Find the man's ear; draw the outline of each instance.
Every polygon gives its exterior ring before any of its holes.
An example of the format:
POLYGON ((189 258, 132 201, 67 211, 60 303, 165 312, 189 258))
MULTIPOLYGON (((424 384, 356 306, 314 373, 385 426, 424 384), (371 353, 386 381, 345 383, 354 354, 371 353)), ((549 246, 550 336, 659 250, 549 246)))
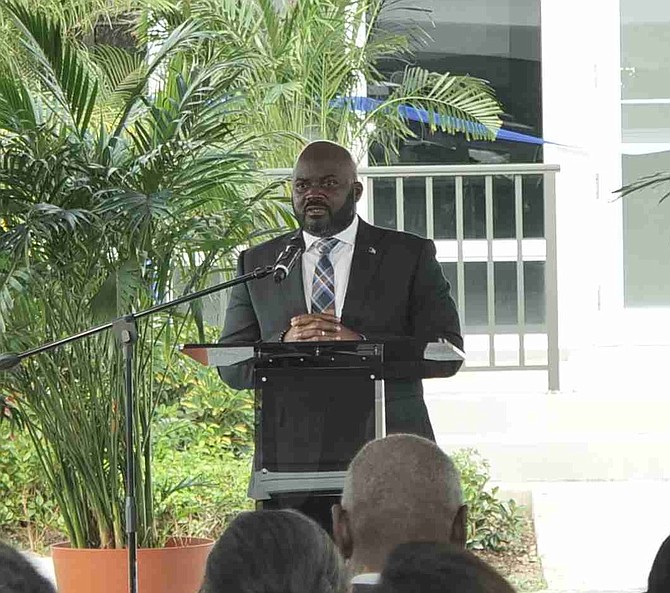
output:
POLYGON ((353 551, 353 541, 351 533, 347 511, 339 504, 336 504, 331 507, 331 512, 333 532, 333 537, 336 545, 345 559, 351 558, 353 551))
POLYGON ((451 529, 451 543, 461 548, 465 548, 467 540, 467 505, 462 505, 458 510, 454 518, 451 529))
POLYGON ((363 185, 360 181, 355 181, 353 184, 354 194, 354 198, 357 203, 360 199, 362 195, 363 191, 363 185))

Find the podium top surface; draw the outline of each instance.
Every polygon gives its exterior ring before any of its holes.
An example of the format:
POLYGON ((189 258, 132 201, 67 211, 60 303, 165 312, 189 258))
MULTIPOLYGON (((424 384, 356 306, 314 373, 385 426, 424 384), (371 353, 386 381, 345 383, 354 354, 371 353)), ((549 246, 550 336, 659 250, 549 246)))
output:
POLYGON ((266 366, 278 361, 298 367, 308 359, 311 366, 323 362, 324 366, 333 366, 332 360, 342 366, 360 366, 362 362, 375 362, 383 369, 386 378, 443 376, 439 367, 463 361, 465 357, 463 352, 447 341, 426 343, 403 339, 380 342, 363 341, 311 342, 271 342, 224 344, 186 344, 181 347, 182 353, 208 366, 226 366, 245 363, 266 366))

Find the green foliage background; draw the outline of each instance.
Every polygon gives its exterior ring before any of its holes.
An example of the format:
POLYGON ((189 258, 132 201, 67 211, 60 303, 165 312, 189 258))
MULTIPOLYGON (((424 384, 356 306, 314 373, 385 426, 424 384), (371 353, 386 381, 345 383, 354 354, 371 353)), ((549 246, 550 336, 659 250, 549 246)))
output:
MULTIPOLYGON (((173 297, 177 286, 186 293, 230 272, 238 249, 294 225, 288 205, 260 169, 291 164, 302 144, 316 136, 358 145, 377 141, 392 153, 398 139, 413 134, 396 107, 405 104, 432 112, 430 127, 492 139, 502 110, 486 81, 407 67, 397 78, 386 103, 367 115, 345 108, 334 100, 358 94, 362 77, 370 84, 383 83, 375 65, 380 58, 408 51, 407 36, 383 33, 374 26, 390 3, 382 0, 303 0, 280 7, 271 0, 113 1, 87 0, 0 0, 0 347, 0 351, 21 351, 173 297), (96 26, 118 24, 120 16, 131 35, 130 47, 91 43, 96 26)), ((124 546, 123 471, 127 454, 123 438, 124 394, 120 360, 109 332, 30 361, 0 382, 0 415, 8 410, 16 426, 2 425, 0 513, 3 526, 37 547, 66 531, 73 545, 81 547, 120 547, 124 546)), ((188 310, 141 320, 136 360, 136 406, 138 535, 141 546, 158 545, 168 534, 215 533, 230 515, 249 505, 244 495, 249 468, 252 408, 249 394, 229 391, 214 373, 174 355, 189 331, 204 341, 205 326, 200 303, 188 310)))

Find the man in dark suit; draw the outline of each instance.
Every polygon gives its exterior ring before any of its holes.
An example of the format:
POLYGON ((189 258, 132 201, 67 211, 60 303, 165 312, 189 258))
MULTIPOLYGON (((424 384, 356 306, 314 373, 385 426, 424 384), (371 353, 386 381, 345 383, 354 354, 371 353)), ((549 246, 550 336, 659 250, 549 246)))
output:
MULTIPOLYGON (((289 277, 278 287, 270 277, 235 287, 230 295, 221 342, 228 344, 262 341, 377 340, 405 337, 427 342, 445 339, 459 348, 463 347, 458 314, 447 282, 435 257, 434 242, 408 233, 389 230, 367 224, 356 215, 356 205, 363 192, 351 154, 344 148, 331 142, 317 141, 308 145, 300 155, 294 168, 292 198, 295 215, 300 224, 298 233, 290 233, 244 251, 238 259, 238 273, 242 274, 261 266, 272 265, 293 236, 302 236, 306 249, 289 277)), ((435 439, 423 398, 421 380, 386 381, 386 409, 387 431, 411 433, 435 439)), ((218 369, 221 376, 233 388, 248 388, 253 385, 250 364, 218 369)), ((458 370, 460 362, 451 365, 451 375, 458 370)))

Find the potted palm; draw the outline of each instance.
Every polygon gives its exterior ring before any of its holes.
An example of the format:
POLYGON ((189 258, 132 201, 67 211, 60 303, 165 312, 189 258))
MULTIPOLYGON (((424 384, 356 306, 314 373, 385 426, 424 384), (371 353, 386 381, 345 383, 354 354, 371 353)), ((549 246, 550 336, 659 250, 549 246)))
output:
MULTIPOLYGON (((77 332, 101 321, 163 301, 178 285, 185 291, 199 287, 212 271, 225 267, 234 248, 268 229, 282 228, 286 221, 284 210, 261 184, 250 157, 256 139, 235 133, 238 94, 230 84, 245 66, 241 59, 218 62, 197 59, 209 35, 193 22, 185 22, 168 34, 152 58, 108 46, 87 50, 65 30, 57 15, 39 13, 21 1, 0 4, 23 48, 19 60, 0 71, 0 351, 19 351, 77 332), (160 72, 161 84, 151 90, 149 82, 160 72)), ((102 334, 28 361, 16 372, 1 379, 0 398, 29 433, 64 521, 69 544, 53 548, 60 593, 75 593, 75 578, 65 575, 58 562, 73 555, 86 592, 126 590, 123 469, 125 465, 122 366, 111 335, 102 334), (117 566, 100 568, 102 557, 117 566)), ((208 542, 171 542, 158 569, 152 567, 160 545, 154 512, 151 465, 152 419, 163 393, 164 364, 169 366, 187 319, 202 317, 199 308, 141 321, 135 368, 137 394, 135 412, 140 589, 191 593, 199 587, 208 542), (187 555, 181 561, 173 556, 178 550, 187 555)))
MULTIPOLYGON (((501 110, 485 82, 407 69, 386 100, 366 116, 337 101, 355 95, 362 78, 372 85, 381 81, 374 62, 396 51, 403 38, 376 34, 374 27, 384 2, 341 0, 294 2, 280 10, 270 1, 153 3, 137 33, 158 42, 151 57, 108 46, 86 50, 58 13, 36 12, 26 1, 0 1, 20 48, 15 61, 0 70, 0 351, 19 351, 81 330, 93 324, 162 301, 179 285, 185 291, 199 287, 212 271, 226 268, 231 251, 291 222, 285 203, 276 201, 254 170, 254 162, 266 167, 289 165, 302 141, 314 134, 347 143, 366 137, 391 145, 396 137, 412 134, 396 107, 404 104, 432 111, 435 126, 492 138, 501 110)), ((96 557, 119 554, 121 586, 125 591, 123 485, 123 396, 121 364, 111 336, 103 334, 31 361, 0 385, 0 396, 28 430, 62 514, 71 549, 91 549, 96 557)), ((138 480, 138 535, 142 553, 162 544, 157 534, 151 469, 152 419, 164 393, 165 366, 172 361, 186 319, 193 319, 202 331, 202 312, 197 308, 142 321, 136 363, 136 420, 138 480)), ((103 575, 105 591, 112 591, 110 572, 93 567, 90 572, 103 575)), ((86 591, 97 590, 89 579, 86 591)), ((170 559, 180 573, 183 566, 170 559)), ((169 591, 180 591, 171 581, 169 591)))

